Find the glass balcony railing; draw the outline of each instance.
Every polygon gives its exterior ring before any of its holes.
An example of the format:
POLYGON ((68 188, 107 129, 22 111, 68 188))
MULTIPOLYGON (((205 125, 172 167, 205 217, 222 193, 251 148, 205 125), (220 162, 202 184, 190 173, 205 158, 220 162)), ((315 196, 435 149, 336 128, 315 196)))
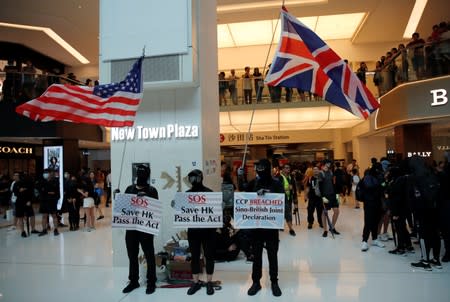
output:
POLYGON ((282 87, 271 87, 264 84, 262 77, 254 77, 250 78, 240 78, 232 80, 219 80, 219 106, 230 106, 255 104, 276 103, 303 102, 310 102, 323 101, 323 99, 315 94, 297 89, 282 87))
POLYGON ((25 102, 42 95, 51 84, 58 83, 64 83, 82 85, 82 83, 58 75, 30 73, 22 72, 0 72, 0 101, 5 102, 13 102, 20 103, 25 102))
POLYGON ((398 85, 403 83, 426 79, 442 76, 450 74, 450 38, 433 43, 418 44, 399 51, 390 61, 385 63, 381 70, 375 72, 374 77, 379 77, 379 83, 378 88, 380 97, 398 85))

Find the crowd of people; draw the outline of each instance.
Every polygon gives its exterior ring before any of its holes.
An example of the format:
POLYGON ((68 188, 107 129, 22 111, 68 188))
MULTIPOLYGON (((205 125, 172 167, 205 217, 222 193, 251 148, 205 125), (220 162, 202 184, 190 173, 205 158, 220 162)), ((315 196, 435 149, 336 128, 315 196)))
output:
POLYGON ((60 84, 83 85, 92 87, 99 84, 98 80, 93 81, 88 78, 85 82, 81 82, 74 73, 71 72, 65 75, 57 73, 53 73, 46 70, 41 70, 35 67, 31 60, 26 60, 23 65, 11 59, 10 58, 2 71, 0 68, 0 72, 4 72, 4 79, 1 83, 1 101, 21 102, 30 100, 43 94, 48 87, 53 84, 60 84))
POLYGON ((411 39, 406 45, 402 43, 388 51, 377 61, 374 73, 373 82, 378 88, 380 96, 401 83, 407 82, 411 80, 416 80, 448 74, 450 70, 450 22, 443 21, 438 24, 433 25, 431 34, 425 41, 418 32, 413 33, 411 39))
MULTIPOLYGON (((255 163, 255 177, 248 181, 244 169, 237 169, 238 181, 234 186, 229 167, 222 162, 222 179, 226 185, 232 185, 235 190, 253 192, 258 194, 275 193, 285 194, 285 220, 289 235, 296 236, 291 219, 299 210, 300 195, 307 204, 307 229, 311 230, 316 222, 323 229, 322 237, 341 235, 337 229, 340 205, 346 203, 358 210, 363 203, 364 225, 362 230, 361 251, 366 252, 373 246, 383 249, 387 240, 394 240, 395 248, 387 252, 396 255, 416 252, 415 244, 419 244, 421 256, 417 262, 410 263, 412 267, 427 270, 443 268, 441 262, 450 262, 450 166, 447 160, 429 165, 424 158, 415 156, 406 160, 398 161, 372 158, 370 166, 365 169, 360 168, 356 159, 347 164, 328 160, 300 163, 279 162, 262 159, 255 163), (440 255, 442 238, 444 242, 444 255, 440 255)), ((58 228, 65 227, 61 219, 61 212, 68 211, 70 232, 80 229, 80 210, 84 217, 84 229, 89 232, 95 230, 95 221, 104 217, 99 206, 100 196, 106 195, 106 207, 111 201, 110 173, 99 171, 82 171, 77 175, 64 174, 64 187, 63 206, 58 209, 59 185, 53 170, 47 168, 37 181, 23 173, 15 173, 11 182, 5 175, 0 178, 0 197, 3 206, 14 204, 16 220, 13 225, 18 227, 23 238, 34 234, 45 236, 51 229, 48 217, 53 217, 53 232, 55 236, 59 235, 58 228), (35 200, 39 201, 42 227, 39 231, 35 226, 33 204, 35 200), (29 230, 25 229, 24 218, 29 218, 29 230)), ((232 211, 224 209, 224 227, 217 229, 188 229, 188 238, 191 256, 191 264, 194 281, 187 293, 192 295, 205 285, 210 296, 215 292, 212 280, 215 261, 233 261, 243 252, 248 262, 252 263, 252 284, 247 293, 252 296, 261 290, 263 247, 267 250, 271 288, 274 296, 280 296, 282 292, 278 284, 278 250, 280 237, 278 229, 252 229, 240 230, 234 228, 232 211), (199 261, 202 248, 206 258, 207 278, 206 283, 202 283, 199 261)), ((148 260, 154 259, 153 237, 143 237, 141 232, 127 230, 126 241, 130 264, 129 285, 123 289, 125 294, 139 287, 138 278, 137 251, 140 243, 148 260)), ((125 192, 159 198, 156 189, 148 185, 150 170, 142 168, 143 174, 137 167, 137 183, 128 187, 125 192)), ((207 192, 211 190, 203 185, 203 173, 199 170, 192 170, 187 177, 192 187, 188 192, 207 192)), ((147 277, 147 294, 155 292, 154 264, 149 262, 147 277)))
POLYGON ((89 232, 95 230, 95 221, 105 218, 100 206, 102 199, 106 200, 106 208, 111 204, 111 174, 100 169, 89 171, 82 170, 76 175, 71 175, 67 172, 64 173, 63 185, 64 191, 61 197, 58 172, 54 169, 46 168, 40 177, 34 177, 26 173, 19 171, 14 172, 12 180, 6 175, 0 175, 0 194, 1 214, 5 219, 8 209, 13 213, 13 224, 9 230, 19 228, 21 236, 25 238, 34 234, 41 236, 47 235, 53 224, 53 232, 56 237, 60 234, 58 228, 69 226, 69 231, 76 231, 80 229, 80 220, 84 220, 84 230, 89 232), (37 230, 35 222, 35 207, 38 203, 39 207, 38 212, 42 214, 41 231, 37 230), (69 225, 64 224, 63 213, 68 213, 69 225))
MULTIPOLYGON (((302 101, 318 101, 322 100, 319 96, 299 89, 294 89, 286 87, 272 86, 266 86, 264 83, 264 77, 259 68, 255 67, 252 74, 250 67, 246 66, 242 75, 238 76, 237 77, 235 69, 231 69, 228 77, 225 72, 221 71, 218 76, 219 98, 219 106, 251 104, 255 103, 259 104, 264 103, 279 103, 283 101, 285 102, 302 101)), ((267 68, 266 75, 268 70, 267 68)))

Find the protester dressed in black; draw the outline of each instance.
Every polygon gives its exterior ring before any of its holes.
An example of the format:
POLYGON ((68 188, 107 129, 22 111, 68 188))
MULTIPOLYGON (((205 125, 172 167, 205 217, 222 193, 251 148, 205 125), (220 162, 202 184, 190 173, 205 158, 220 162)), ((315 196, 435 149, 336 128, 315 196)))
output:
MULTIPOLYGON (((253 229, 252 232, 254 259, 252 269, 252 279, 253 283, 248 291, 248 295, 252 296, 256 294, 261 288, 260 280, 262 276, 262 260, 263 248, 265 247, 267 251, 269 266, 269 272, 273 296, 281 296, 282 292, 278 284, 278 260, 277 256, 279 245, 279 231, 276 229, 253 229)), ((281 182, 272 176, 271 171, 271 165, 269 160, 265 159, 261 159, 256 165, 256 172, 258 176, 247 184, 241 184, 241 188, 248 192, 256 192, 260 195, 267 193, 265 192, 285 194, 284 188, 281 182)))
MULTIPOLYGON (((139 248, 139 244, 141 245, 147 264, 147 285, 146 294, 151 294, 155 291, 156 285, 156 271, 154 245, 154 235, 135 230, 127 230, 125 237, 127 252, 129 260, 129 284, 123 289, 122 293, 128 293, 140 286, 139 281, 139 264, 138 260, 139 248)), ((135 194, 139 196, 147 196, 158 200, 158 191, 148 183, 150 175, 150 168, 145 165, 139 165, 137 168, 137 181, 135 185, 128 186, 124 193, 135 194)))
MULTIPOLYGON (((206 263, 206 269, 207 277, 206 290, 208 295, 214 294, 214 290, 212 281, 212 277, 214 272, 214 262, 215 242, 216 236, 215 234, 216 228, 188 228, 188 240, 191 253, 191 268, 194 282, 187 292, 188 295, 192 295, 200 289, 202 285, 201 281, 199 280, 201 247, 203 246, 204 255, 206 263)), ((196 169, 188 173, 188 179, 192 186, 191 189, 185 192, 212 192, 211 189, 203 185, 203 174, 200 170, 196 169)))

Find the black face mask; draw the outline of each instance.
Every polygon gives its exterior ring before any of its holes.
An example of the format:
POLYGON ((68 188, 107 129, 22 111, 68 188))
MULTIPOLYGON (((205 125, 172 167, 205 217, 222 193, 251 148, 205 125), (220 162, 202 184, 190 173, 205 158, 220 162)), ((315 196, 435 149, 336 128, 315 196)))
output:
POLYGON ((256 166, 256 172, 261 179, 267 179, 271 177, 271 169, 270 162, 261 160, 256 166))
POLYGON ((136 184, 139 186, 144 186, 148 184, 148 180, 150 176, 150 172, 148 167, 143 166, 139 166, 136 171, 137 179, 136 184))
POLYGON ((192 186, 195 187, 202 185, 203 177, 203 175, 201 171, 196 169, 196 170, 191 171, 188 175, 188 179, 192 186))

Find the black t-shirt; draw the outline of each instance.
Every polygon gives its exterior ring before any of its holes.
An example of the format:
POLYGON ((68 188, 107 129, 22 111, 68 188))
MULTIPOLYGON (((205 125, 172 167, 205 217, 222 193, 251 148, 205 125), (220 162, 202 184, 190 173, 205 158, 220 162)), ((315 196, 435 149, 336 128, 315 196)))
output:
POLYGON ((131 185, 126 188, 125 193, 130 194, 136 194, 136 195, 140 193, 144 195, 155 199, 159 199, 158 193, 156 189, 152 186, 148 185, 141 187, 137 188, 139 187, 136 185, 131 185))

